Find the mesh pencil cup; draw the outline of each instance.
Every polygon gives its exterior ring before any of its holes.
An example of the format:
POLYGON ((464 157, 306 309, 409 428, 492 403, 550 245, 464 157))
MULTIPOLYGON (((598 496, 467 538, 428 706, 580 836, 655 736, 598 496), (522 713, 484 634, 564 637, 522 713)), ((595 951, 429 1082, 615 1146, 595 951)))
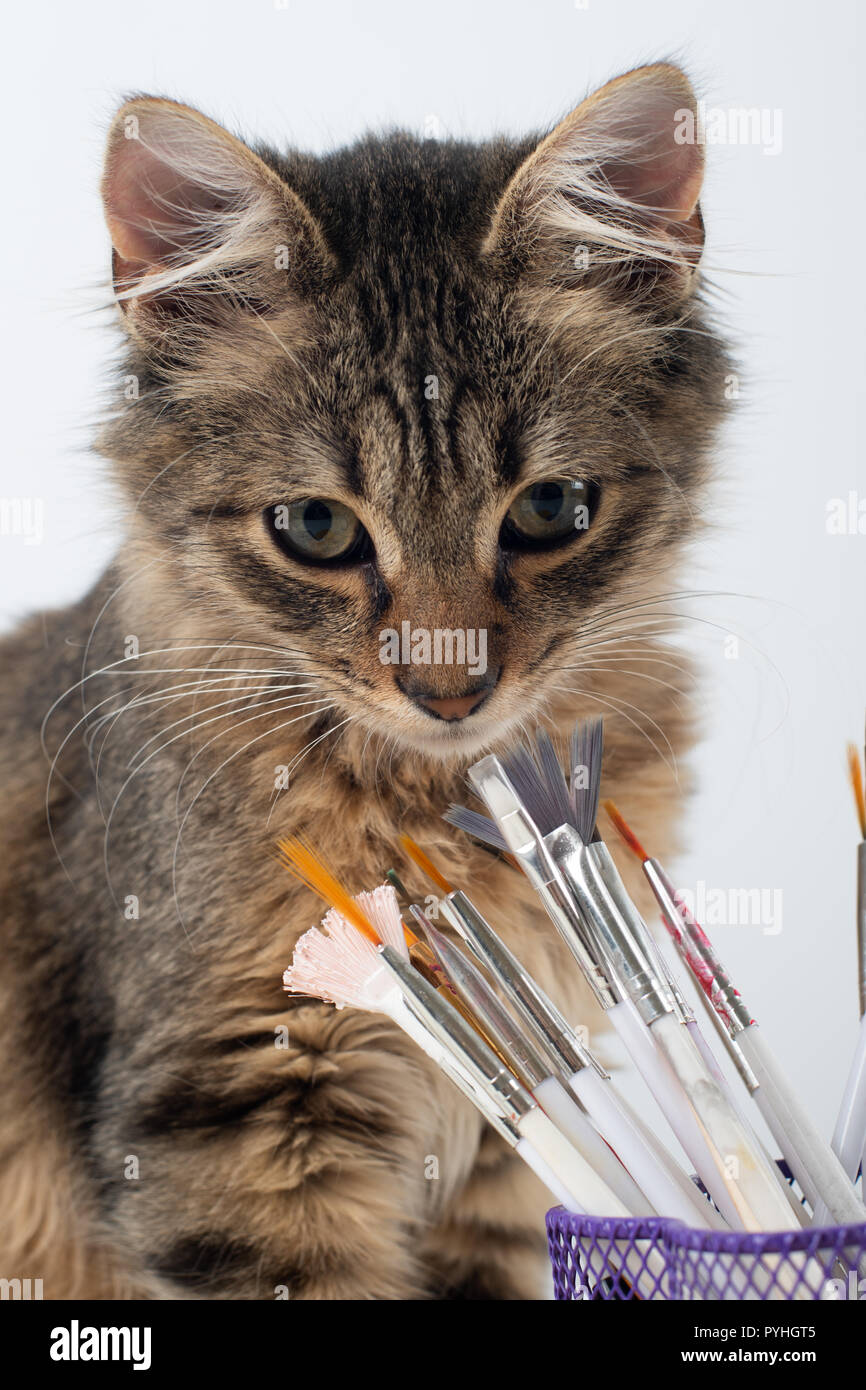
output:
POLYGON ((556 1300, 768 1300, 856 1300, 866 1265, 866 1224, 753 1234, 698 1230, 668 1218, 616 1219, 579 1216, 558 1206, 547 1213, 547 1231, 556 1300))

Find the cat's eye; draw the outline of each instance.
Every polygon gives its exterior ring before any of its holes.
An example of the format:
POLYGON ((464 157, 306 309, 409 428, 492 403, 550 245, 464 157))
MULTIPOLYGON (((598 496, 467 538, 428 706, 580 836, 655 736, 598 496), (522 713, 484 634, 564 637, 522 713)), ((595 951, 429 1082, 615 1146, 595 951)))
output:
POLYGON ((372 548, 369 536, 359 519, 349 507, 336 500, 313 497, 275 505, 266 509, 264 515, 266 526, 277 545, 286 553, 306 563, 342 564, 359 563, 368 558, 372 548))
POLYGON ((507 512, 500 535, 500 544, 507 549, 536 549, 555 546, 580 537, 589 528, 598 507, 599 487, 590 481, 571 479, 548 479, 531 484, 520 493, 507 512))

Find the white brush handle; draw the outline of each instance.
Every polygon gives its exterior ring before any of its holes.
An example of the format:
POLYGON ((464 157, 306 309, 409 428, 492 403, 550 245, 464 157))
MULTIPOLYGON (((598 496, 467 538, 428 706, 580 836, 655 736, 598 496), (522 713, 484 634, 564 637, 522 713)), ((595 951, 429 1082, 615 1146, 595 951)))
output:
POLYGON ((701 1208, 711 1211, 711 1207, 668 1152, 615 1089, 613 1083, 603 1078, 592 1068, 584 1068, 570 1078, 570 1084, 623 1164, 634 1174, 660 1215, 698 1226, 706 1226, 701 1208))
POLYGON ((547 1162, 543 1159, 529 1139, 521 1138, 515 1147, 515 1151, 532 1170, 556 1199, 560 1205, 568 1211, 581 1215, 585 1215, 570 1192, 563 1184, 547 1162))
POLYGON ((626 1206, 563 1135, 553 1121, 538 1106, 517 1121, 521 1137, 528 1139, 535 1149, 549 1166, 559 1182, 572 1197, 571 1208, 594 1216, 627 1218, 630 1214, 626 1206))
MULTIPOLYGON (((737 1116, 750 1143, 755 1152, 763 1155, 768 1165, 775 1171, 774 1159, 756 1133, 737 1096, 733 1094, 720 1068, 710 1045, 696 1021, 692 1020, 687 1026, 695 1044, 715 1081, 737 1116)), ((787 1153, 781 1131, 770 1122, 772 1112, 759 1088, 752 1095, 770 1130, 778 1153, 787 1159, 787 1153)), ((800 1226, 809 1225, 808 1215, 786 1181, 778 1184, 800 1226)), ((800 1185, 814 1211, 814 1200, 801 1180, 800 1185)))
POLYGON ((765 1105, 771 1108, 787 1138, 785 1156, 804 1191, 808 1185, 816 1190, 833 1221, 839 1224, 855 1224, 866 1222, 866 1209, 860 1201, 840 1160, 823 1138, 791 1087, 757 1026, 752 1024, 738 1035, 738 1042, 759 1083, 759 1096, 763 1093, 765 1105))
POLYGON ((603 1078, 592 1068, 586 1067, 572 1076, 569 1083, 625 1166, 633 1173, 660 1215, 682 1221, 690 1226, 705 1229, 728 1229, 725 1220, 702 1194, 658 1138, 617 1091, 612 1082, 603 1078))
MULTIPOLYGON (((546 1114, 536 1108, 518 1122, 523 1142, 518 1148, 537 1174, 548 1171, 557 1187, 564 1188, 568 1199, 561 1203, 568 1209, 582 1214, 628 1219, 628 1212, 612 1190, 593 1171, 575 1151, 546 1114)), ((666 1261, 662 1252, 641 1241, 626 1251, 619 1245, 613 1245, 623 1259, 621 1270, 645 1299, 653 1296, 657 1286, 665 1277, 666 1261)), ((584 1252, 596 1277, 600 1279, 611 1272, 602 1263, 599 1251, 590 1249, 584 1252)))
POLYGON ((624 1164, 611 1150, 571 1095, 555 1077, 548 1077, 533 1089, 533 1093, 540 1106, 594 1170, 607 1184, 633 1216, 656 1215, 655 1210, 624 1164))
POLYGON ((705 1131, 699 1124, 678 1080, 635 1009, 625 1001, 609 1009, 606 1016, 613 1024, 679 1142, 721 1212, 733 1229, 744 1230, 744 1224, 738 1208, 732 1199, 726 1182, 720 1174, 716 1155, 710 1149, 705 1131))
POLYGON ((849 1071, 844 1092, 833 1135, 832 1146, 850 1180, 855 1182, 866 1138, 866 1013, 861 1020, 858 1041, 849 1071))
POLYGON ((755 1150, 739 1119, 711 1076, 687 1029, 671 1014, 665 1014, 651 1025, 651 1032, 679 1081, 687 1099, 705 1133, 714 1157, 714 1181, 723 1185, 746 1231, 799 1229, 775 1170, 771 1168, 763 1154, 755 1150))

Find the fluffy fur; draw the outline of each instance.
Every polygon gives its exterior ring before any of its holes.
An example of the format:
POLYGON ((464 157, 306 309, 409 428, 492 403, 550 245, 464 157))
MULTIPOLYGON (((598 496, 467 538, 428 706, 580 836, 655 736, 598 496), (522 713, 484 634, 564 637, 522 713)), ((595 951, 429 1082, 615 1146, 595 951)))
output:
MULTIPOLYGON (((676 789, 669 754, 686 752, 693 733, 682 653, 665 647, 678 548, 690 535, 724 394, 725 354, 701 304, 700 150, 673 142, 673 115, 694 100, 679 70, 661 64, 616 79, 543 138, 473 145, 388 135, 321 158, 250 148, 189 108, 145 96, 123 106, 110 133, 104 190, 125 351, 114 407, 100 440, 126 500, 127 536, 112 568, 81 602, 29 622, 2 643, 8 679, 0 699, 4 937, 0 1016, 6 1071, 0 1106, 0 1274, 43 1278, 46 1297, 389 1299, 538 1297, 544 1288, 543 1190, 387 1020, 284 995, 280 980, 296 939, 322 912, 272 858, 277 836, 300 833, 322 848, 351 891, 372 887, 391 863, 419 894, 429 891, 397 849, 401 829, 430 849, 451 879, 467 885, 545 988, 594 1033, 597 1024, 551 929, 513 872, 441 822, 449 802, 464 800, 467 764, 531 720, 563 737, 579 713, 607 715, 606 789, 665 857, 673 850, 676 789), (380 664, 377 633, 406 621, 431 628, 486 628, 495 683, 480 709, 462 722, 436 721, 412 699, 401 669, 380 664), (263 509, 298 495, 338 498, 355 510, 375 543, 375 560, 355 568, 311 569, 279 552, 262 525, 263 509), (554 476, 592 479, 602 499, 589 532, 557 550, 511 554, 497 543, 504 512, 527 482, 554 476)), ((460 695, 466 673, 447 665, 424 674, 439 697, 460 695)))

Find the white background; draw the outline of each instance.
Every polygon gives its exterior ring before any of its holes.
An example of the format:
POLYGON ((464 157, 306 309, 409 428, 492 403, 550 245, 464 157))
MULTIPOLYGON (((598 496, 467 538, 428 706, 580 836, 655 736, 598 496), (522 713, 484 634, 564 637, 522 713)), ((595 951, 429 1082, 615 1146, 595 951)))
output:
POLYGON ((110 114, 123 93, 146 90, 188 101, 243 133, 319 151, 373 128, 399 124, 420 132, 433 117, 444 134, 474 136, 549 125, 594 86, 638 63, 672 55, 685 64, 708 104, 781 111, 782 150, 769 157, 757 146, 711 146, 704 209, 709 231, 707 262, 742 361, 742 393, 725 444, 722 478, 708 512, 713 524, 685 578, 687 587, 721 592, 693 609, 720 626, 693 625, 705 659, 705 740, 695 760, 699 792, 690 809, 687 856, 673 867, 682 884, 783 890, 783 929, 775 936, 753 926, 719 928, 713 933, 733 973, 821 1123, 829 1130, 856 1030, 854 955, 854 817, 843 766, 845 741, 862 735, 866 685, 863 583, 866 535, 828 536, 826 503, 863 485, 857 398, 863 374, 862 230, 863 224, 862 132, 856 95, 863 59, 853 0, 826 0, 820 7, 788 1, 592 0, 584 10, 570 0, 314 3, 310 0, 166 0, 130 6, 87 1, 16 8, 5 15, 3 289, 4 454, 0 496, 43 498, 46 536, 38 547, 17 536, 0 537, 3 621, 82 593, 112 551, 116 530, 111 490, 88 444, 106 383, 111 338, 99 311, 109 255, 98 199, 101 148, 110 114), (743 634, 739 660, 726 660, 724 637, 743 634))

